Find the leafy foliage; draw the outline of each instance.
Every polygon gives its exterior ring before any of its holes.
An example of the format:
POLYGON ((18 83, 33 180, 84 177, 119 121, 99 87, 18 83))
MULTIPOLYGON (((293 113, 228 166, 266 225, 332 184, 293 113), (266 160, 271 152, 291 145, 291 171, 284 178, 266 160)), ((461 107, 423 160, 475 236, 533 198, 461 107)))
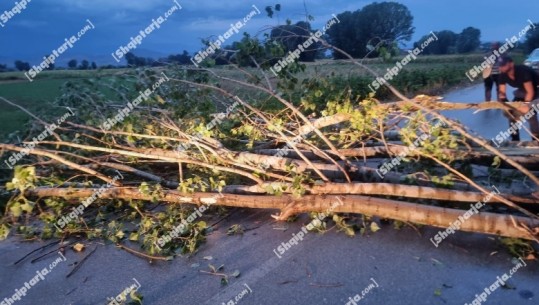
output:
POLYGON ((459 53, 466 53, 471 52, 477 49, 480 44, 480 40, 481 32, 479 29, 471 27, 467 27, 458 35, 457 42, 456 46, 459 53))
MULTIPOLYGON (((413 21, 413 16, 406 6, 395 2, 384 2, 380 3, 374 3, 367 5, 360 10, 353 12, 346 11, 336 16, 341 22, 329 28, 328 33, 330 43, 350 54, 355 58, 362 58, 370 52, 366 45, 382 43, 378 46, 385 47, 392 46, 393 44, 410 40, 414 32, 413 21)), ((345 57, 342 54, 334 51, 334 59, 340 59, 345 57)), ((374 58, 380 54, 377 51, 371 54, 374 58)))

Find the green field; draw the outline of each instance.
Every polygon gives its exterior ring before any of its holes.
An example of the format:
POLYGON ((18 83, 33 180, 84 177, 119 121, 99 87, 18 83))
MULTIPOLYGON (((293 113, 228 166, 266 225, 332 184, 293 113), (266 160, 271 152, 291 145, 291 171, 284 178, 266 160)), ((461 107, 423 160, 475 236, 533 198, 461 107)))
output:
MULTIPOLYGON (((100 77, 110 78, 135 71, 128 69, 118 69, 116 70, 92 70, 80 71, 74 70, 43 71, 32 83, 27 80, 22 72, 12 72, 0 73, 0 96, 18 104, 38 115, 46 113, 66 112, 54 107, 52 102, 62 94, 61 89, 62 85, 69 81, 74 82, 100 77)), ((422 93, 433 94, 439 94, 457 86, 470 84, 463 73, 475 65, 479 65, 483 59, 482 54, 470 55, 420 56, 405 67, 391 83, 405 94, 410 95, 422 93)), ((357 94, 366 95, 371 91, 366 87, 374 78, 359 67, 345 60, 336 61, 330 60, 320 60, 313 63, 307 63, 305 71, 297 75, 299 80, 315 75, 322 79, 331 79, 339 86, 352 88, 357 94)), ((29 116, 19 109, 0 101, 0 139, 5 139, 10 134, 17 131, 24 132, 28 127, 29 116)), ((366 65, 381 75, 389 68, 393 67, 396 61, 402 58, 397 57, 385 62, 380 59, 369 59, 361 61, 366 65)), ((217 73, 231 78, 240 79, 246 78, 244 73, 230 66, 219 66, 214 68, 217 73)), ((387 90, 381 89, 378 97, 382 99, 389 98, 390 94, 387 90)), ((256 69, 248 68, 249 73, 257 74, 256 69)), ((523 60, 518 54, 515 58, 517 63, 523 60)))
MULTIPOLYGON (((119 69, 117 70, 68 71, 45 71, 38 76, 33 82, 29 82, 24 76, 23 72, 12 72, 0 73, 0 96, 9 100, 27 109, 39 117, 44 113, 65 113, 65 110, 54 108, 53 101, 62 94, 61 88, 67 81, 76 82, 97 77, 109 77, 126 73, 126 70, 119 69)), ((5 139, 9 134, 19 131, 24 132, 29 127, 25 125, 29 122, 30 116, 19 109, 0 100, 0 139, 5 139)))

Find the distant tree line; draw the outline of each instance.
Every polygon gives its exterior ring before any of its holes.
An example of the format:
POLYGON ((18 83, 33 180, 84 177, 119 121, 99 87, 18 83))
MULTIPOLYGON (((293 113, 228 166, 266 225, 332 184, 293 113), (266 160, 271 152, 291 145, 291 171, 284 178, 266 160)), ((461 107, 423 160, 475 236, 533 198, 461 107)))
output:
POLYGON ((78 62, 76 59, 73 59, 68 62, 68 68, 74 70, 93 70, 97 69, 97 64, 94 62, 91 63, 87 60, 82 60, 80 64, 80 65, 77 66, 78 62))
MULTIPOLYGON (((401 51, 398 46, 410 41, 415 30, 413 26, 413 16, 405 5, 394 2, 375 2, 355 11, 346 11, 337 15, 339 22, 329 27, 322 37, 336 47, 348 53, 354 58, 375 57, 396 55, 401 51)), ((208 52, 209 46, 213 43, 209 40, 203 40, 203 49, 192 54, 185 50, 180 54, 172 54, 167 57, 156 59, 138 56, 130 52, 125 55, 127 67, 159 66, 171 64, 192 65, 192 58, 197 55, 205 54, 203 65, 220 65, 235 64, 241 66, 252 66, 271 67, 297 49, 299 45, 305 45, 310 36, 318 31, 311 27, 312 16, 306 16, 306 21, 293 22, 287 19, 284 25, 275 27, 261 39, 245 33, 241 39, 221 47, 214 52, 208 52)), ((434 32, 438 40, 431 42, 422 50, 422 54, 442 55, 447 54, 465 54, 488 48, 486 44, 481 45, 481 30, 468 26, 459 33, 448 30, 442 30, 434 32)), ((297 62, 311 62, 329 56, 328 51, 317 41, 304 48, 297 58, 297 62)), ((528 53, 539 46, 539 22, 535 29, 528 32, 523 43, 518 47, 528 53)), ((83 60, 79 64, 77 60, 73 59, 68 62, 68 69, 78 69, 82 70, 97 69, 96 63, 83 60)), ((14 67, 21 72, 31 68, 29 63, 17 60, 14 67)), ((422 46, 433 34, 427 33, 413 44, 414 48, 422 46)), ((265 7, 270 18, 281 9, 281 5, 265 7)), ((335 52, 331 54, 334 59, 343 59, 342 53, 335 52)), ((6 65, 0 65, 0 72, 9 70, 6 65)), ((108 65, 100 68, 119 68, 118 66, 108 65)), ((55 69, 53 65, 48 69, 55 69)))
MULTIPOLYGON (((462 54, 474 52, 480 47, 481 43, 480 36, 481 38, 481 32, 478 28, 468 27, 458 34, 449 30, 435 31, 434 33, 438 39, 437 41, 427 44, 429 45, 421 52, 424 54, 440 55, 449 54, 462 54)), ((429 39, 433 35, 429 34, 424 36, 418 41, 414 43, 414 48, 419 47, 429 39)))
POLYGON ((539 23, 534 23, 534 28, 535 30, 527 32, 526 37, 525 43, 526 51, 529 52, 533 51, 534 49, 539 48, 539 23))

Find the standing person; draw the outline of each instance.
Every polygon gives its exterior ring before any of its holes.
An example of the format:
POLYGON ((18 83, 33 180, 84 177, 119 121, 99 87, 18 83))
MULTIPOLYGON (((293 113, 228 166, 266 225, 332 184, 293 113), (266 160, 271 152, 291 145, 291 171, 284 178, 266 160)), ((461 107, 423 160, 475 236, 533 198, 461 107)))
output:
MULTIPOLYGON (((493 65, 487 69, 486 68, 483 72, 484 83, 485 89, 485 101, 491 101, 492 97, 491 93, 492 93, 493 84, 497 85, 496 86, 496 97, 498 97, 499 91, 499 64, 497 60, 493 65)), ((491 50, 487 57, 491 56, 496 51, 500 48, 500 44, 498 42, 494 42, 491 46, 491 50)))
MULTIPOLYGON (((501 56, 497 61, 500 73, 499 78, 499 100, 503 102, 507 101, 506 88, 507 84, 518 89, 514 91, 514 101, 523 102, 527 104, 517 109, 519 111, 511 111, 511 114, 517 119, 532 109, 531 104, 532 101, 536 103, 539 102, 539 76, 534 70, 527 66, 523 65, 515 65, 511 57, 505 56, 501 56)), ((529 119, 530 131, 535 137, 539 137, 539 123, 537 117, 538 114, 534 111, 533 116, 529 119)), ((512 136, 512 141, 520 141, 520 138, 518 130, 512 136)), ((511 117, 510 120, 510 126, 514 121, 511 117)))

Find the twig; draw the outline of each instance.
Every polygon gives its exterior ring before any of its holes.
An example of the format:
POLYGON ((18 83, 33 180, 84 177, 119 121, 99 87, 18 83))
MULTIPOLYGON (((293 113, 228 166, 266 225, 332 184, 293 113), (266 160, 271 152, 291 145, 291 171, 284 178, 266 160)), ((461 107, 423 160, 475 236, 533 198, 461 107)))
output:
POLYGON ((32 254, 40 250, 43 250, 53 245, 60 243, 60 240, 56 241, 54 241, 44 246, 38 248, 30 252, 24 256, 14 263, 14 265, 16 265, 20 262, 24 260, 24 259, 28 257, 32 254))
POLYGON ((344 285, 341 283, 329 284, 315 283, 311 283, 308 285, 312 286, 321 287, 329 287, 331 288, 336 287, 340 287, 344 285))
POLYGON ((68 278, 76 272, 82 265, 97 249, 97 245, 96 245, 93 250, 80 261, 66 276, 66 278, 68 278))
POLYGON ((291 283, 296 283, 299 281, 297 280, 287 280, 285 281, 276 283, 279 285, 283 285, 291 283))
POLYGON ((31 263, 34 263, 47 256, 53 253, 57 253, 60 249, 75 243, 77 241, 73 241, 59 248, 46 253, 32 260, 31 263))
MULTIPOLYGON (((96 177, 106 182, 116 186, 121 186, 118 182, 111 179, 103 175, 98 172, 67 160, 53 153, 48 152, 40 149, 34 148, 28 152, 28 154, 44 156, 57 161, 74 169, 79 170, 86 173, 96 177)), ((0 148, 21 152, 27 149, 20 147, 10 144, 6 144, 0 143, 0 148)))
POLYGON ((142 253, 127 247, 120 244, 116 244, 117 247, 135 255, 143 257, 154 260, 160 260, 167 261, 168 259, 167 257, 157 256, 153 256, 142 253))
POLYGON ((211 275, 220 276, 225 278, 229 278, 227 277, 229 276, 223 273, 212 272, 210 271, 198 270, 202 273, 211 275))

